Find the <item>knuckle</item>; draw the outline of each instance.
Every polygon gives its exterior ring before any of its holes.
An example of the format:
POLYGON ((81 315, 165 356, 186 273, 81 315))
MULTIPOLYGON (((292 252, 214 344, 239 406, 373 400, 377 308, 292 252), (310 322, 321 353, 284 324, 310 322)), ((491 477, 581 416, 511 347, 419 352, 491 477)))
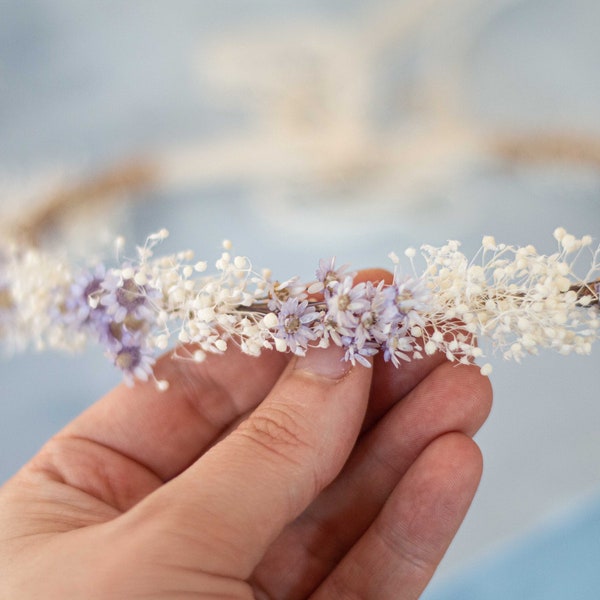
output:
POLYGON ((431 573, 435 566, 437 561, 432 548, 423 540, 419 539, 419 532, 412 532, 400 531, 390 528, 390 529, 379 529, 379 537, 390 554, 410 567, 414 573, 418 573, 425 576, 431 573))
POLYGON ((272 452, 284 455, 294 461, 296 451, 303 448, 310 448, 310 431, 302 416, 298 414, 289 406, 279 406, 273 405, 268 407, 262 407, 241 425, 239 430, 241 434, 249 438, 256 443, 272 452))

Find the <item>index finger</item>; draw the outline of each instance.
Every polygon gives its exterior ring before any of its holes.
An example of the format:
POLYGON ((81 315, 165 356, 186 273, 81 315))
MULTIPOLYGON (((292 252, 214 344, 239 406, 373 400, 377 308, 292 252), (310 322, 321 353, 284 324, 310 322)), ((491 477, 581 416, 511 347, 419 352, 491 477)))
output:
POLYGON ((169 353, 157 362, 156 373, 171 383, 167 391, 159 392, 152 383, 138 383, 132 388, 121 385, 110 392, 73 421, 54 438, 58 441, 65 438, 83 438, 116 451, 140 464, 154 473, 163 481, 171 479, 192 464, 232 421, 261 402, 277 380, 289 360, 289 356, 276 352, 265 352, 259 357, 250 357, 233 346, 223 355, 211 355, 202 363, 173 358, 169 353))
POLYGON ((135 527, 144 540, 142 552, 154 546, 156 539, 162 539, 163 549, 176 564, 191 569, 244 579, 248 577, 273 541, 287 524, 298 516, 339 472, 349 455, 358 435, 367 404, 372 370, 343 361, 344 350, 332 344, 328 349, 310 349, 304 357, 295 357, 265 400, 241 425, 180 475, 146 498, 118 521, 128 528, 135 527))
MULTIPOLYGON (((184 471, 232 424, 251 411, 265 398, 287 365, 291 355, 264 350, 258 358, 244 354, 232 343, 224 355, 210 355, 201 363, 172 357, 172 352, 159 359, 155 368, 157 376, 170 382, 170 388, 164 392, 158 391, 153 384, 139 382, 132 388, 121 385, 110 392, 68 425, 52 440, 52 444, 74 438, 113 450, 149 470, 164 482, 184 471)), ((392 275, 386 271, 374 269, 359 272, 356 281, 380 279, 392 275)))

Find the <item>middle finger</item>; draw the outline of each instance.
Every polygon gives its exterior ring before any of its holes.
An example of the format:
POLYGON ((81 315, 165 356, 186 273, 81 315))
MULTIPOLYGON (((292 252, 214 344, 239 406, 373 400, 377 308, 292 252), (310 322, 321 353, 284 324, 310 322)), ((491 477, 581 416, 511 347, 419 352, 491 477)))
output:
POLYGON ((488 379, 481 376, 477 367, 456 366, 449 363, 443 363, 386 414, 359 442, 342 473, 313 503, 299 518, 287 527, 269 550, 253 576, 253 583, 260 589, 266 590, 270 597, 303 598, 308 596, 328 574, 373 521, 398 482, 414 461, 433 439, 447 432, 459 431, 472 436, 484 422, 490 410, 492 394, 488 379), (290 563, 298 566, 293 570, 286 568, 290 563))

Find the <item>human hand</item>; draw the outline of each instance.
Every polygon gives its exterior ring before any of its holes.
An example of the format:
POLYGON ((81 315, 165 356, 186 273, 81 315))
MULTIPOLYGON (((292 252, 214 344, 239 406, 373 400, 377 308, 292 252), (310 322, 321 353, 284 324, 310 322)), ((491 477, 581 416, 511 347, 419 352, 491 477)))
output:
MULTIPOLYGON (((487 417, 491 402, 490 384, 475 367, 453 366, 439 354, 408 363, 396 369, 376 358, 373 370, 341 362, 339 348, 309 350, 305 359, 273 352, 252 359, 234 349, 199 364, 162 358, 156 373, 172 383, 168 392, 158 393, 150 384, 116 388, 59 433, 0 491, 0 598, 4 599, 207 598, 322 598, 411 599, 420 596, 467 511, 481 474, 481 454, 471 438, 487 417)), ((382 277, 381 273, 367 272, 362 277, 382 277)))

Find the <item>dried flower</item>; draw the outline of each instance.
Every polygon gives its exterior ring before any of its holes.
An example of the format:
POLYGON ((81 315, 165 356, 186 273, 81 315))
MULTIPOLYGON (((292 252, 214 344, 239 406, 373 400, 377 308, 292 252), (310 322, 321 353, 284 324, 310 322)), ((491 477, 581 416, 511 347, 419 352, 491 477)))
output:
MULTIPOLYGON (((600 332, 600 248, 593 249, 590 235, 577 239, 560 227, 553 233, 559 248, 553 255, 540 255, 531 245, 518 248, 497 243, 492 236, 484 236, 481 249, 471 261, 460 250, 460 244, 454 240, 441 247, 424 246, 420 249, 426 266, 420 276, 415 273, 415 249, 406 250, 415 275, 402 275, 399 270, 400 258, 391 252, 395 275, 391 284, 355 281, 347 266, 336 268, 334 259, 320 261, 315 281, 305 285, 296 276, 281 282, 272 280, 268 269, 256 274, 246 256, 231 256, 231 242, 225 241, 214 275, 205 275, 208 263, 196 260, 190 251, 155 258, 154 247, 168 235, 165 229, 148 237, 145 246, 137 248, 137 257, 110 269, 99 263, 94 268, 76 272, 56 257, 31 248, 0 248, 0 339, 10 345, 78 349, 87 339, 101 344, 110 360, 122 371, 126 382, 153 379, 159 389, 166 389, 168 382, 155 380, 152 369, 158 353, 167 348, 172 339, 191 344, 178 350, 178 355, 200 362, 209 353, 222 353, 233 343, 247 354, 258 355, 266 348, 302 355, 311 347, 327 347, 331 342, 345 349, 345 360, 370 367, 372 357, 378 353, 395 366, 441 351, 450 361, 471 364, 484 355, 476 340, 487 337, 505 358, 517 361, 546 347, 565 354, 588 354, 600 332), (575 276, 575 262, 587 253, 591 261, 583 277, 575 276)), ((488 362, 481 367, 483 375, 492 372, 488 362)))
POLYGON ((293 354, 304 355, 309 343, 316 339, 317 334, 311 327, 315 320, 319 318, 314 306, 309 306, 308 301, 305 300, 299 303, 298 298, 290 298, 282 304, 279 312, 278 323, 274 336, 276 341, 276 346, 278 350, 289 349, 293 354))
POLYGON ((155 362, 152 349, 147 347, 134 337, 130 338, 124 338, 113 351, 106 352, 112 361, 123 373, 126 384, 133 385, 135 379, 146 381, 153 373, 152 368, 155 362))
POLYGON ((348 265, 344 265, 338 268, 335 267, 335 257, 328 260, 322 258, 319 262, 319 266, 316 271, 316 281, 308 289, 309 293, 314 294, 322 291, 325 289, 330 289, 336 284, 341 282, 349 275, 352 279, 355 274, 343 272, 347 270, 348 265))
POLYGON ((362 282, 355 285, 352 276, 347 276, 341 281, 332 281, 325 291, 325 301, 328 309, 325 318, 328 322, 334 322, 338 331, 341 335, 352 336, 356 328, 359 324, 361 315, 369 309, 370 303, 366 295, 367 291, 366 283, 362 282))
POLYGON ((102 285, 106 275, 106 269, 103 264, 99 264, 92 270, 84 270, 75 280, 71 285, 65 304, 67 311, 66 318, 73 320, 82 325, 89 322, 94 314, 98 311, 104 311, 104 306, 100 304, 103 292, 102 285))
POLYGON ((152 306, 152 298, 158 298, 159 292, 150 286, 138 284, 135 279, 140 275, 131 266, 126 265, 120 269, 114 269, 109 271, 104 279, 100 284, 101 293, 99 302, 109 316, 110 314, 116 323, 122 323, 128 319, 132 321, 141 321, 153 318, 155 311, 152 306))

